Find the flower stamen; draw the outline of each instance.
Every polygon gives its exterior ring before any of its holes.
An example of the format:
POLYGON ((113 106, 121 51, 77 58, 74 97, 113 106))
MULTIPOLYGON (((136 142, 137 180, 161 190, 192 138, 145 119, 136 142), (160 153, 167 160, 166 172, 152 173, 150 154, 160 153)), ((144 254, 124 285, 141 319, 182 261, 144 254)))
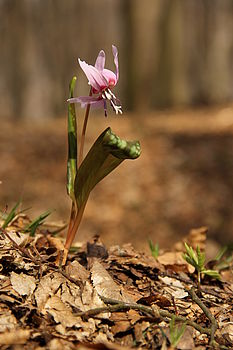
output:
MULTIPOLYGON (((104 90, 101 95, 104 100, 105 104, 107 99, 108 100, 109 100, 112 107, 116 114, 122 114, 122 107, 121 105, 117 105, 117 99, 116 97, 111 90, 107 88, 107 89, 104 90)), ((106 116, 106 113, 105 114, 106 116)))

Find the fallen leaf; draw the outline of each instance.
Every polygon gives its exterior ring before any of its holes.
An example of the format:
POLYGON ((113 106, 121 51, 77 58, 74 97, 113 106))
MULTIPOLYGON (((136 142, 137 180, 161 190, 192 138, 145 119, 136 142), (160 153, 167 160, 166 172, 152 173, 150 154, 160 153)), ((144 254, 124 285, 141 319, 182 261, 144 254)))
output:
POLYGON ((188 292, 185 291, 184 288, 183 284, 180 281, 173 278, 167 277, 160 277, 159 275, 159 278, 164 284, 168 286, 169 287, 164 287, 165 290, 174 297, 178 299, 182 299, 188 296, 188 292))
POLYGON ((0 334, 0 344, 3 345, 12 345, 25 344, 28 340, 30 336, 31 331, 29 330, 18 329, 14 329, 14 331, 7 332, 0 334))
POLYGON ((56 272, 51 274, 43 276, 35 292, 35 298, 39 312, 43 309, 45 304, 49 297, 53 296, 56 292, 62 283, 66 281, 64 277, 60 274, 56 272))
POLYGON ((85 269, 77 260, 72 261, 74 262, 68 263, 68 265, 66 267, 66 271, 67 275, 71 277, 72 279, 76 280, 80 280, 84 282, 88 280, 90 275, 90 272, 85 269))
POLYGON ((61 323, 62 326, 67 327, 74 327, 79 328, 83 327, 84 323, 81 319, 82 318, 73 315, 71 309, 63 303, 59 297, 57 296, 52 296, 52 297, 48 299, 44 306, 44 310, 48 312, 48 313, 52 315, 56 323, 61 323))
POLYGON ((98 294, 102 297, 113 299, 126 302, 133 302, 132 298, 126 293, 124 292, 123 287, 118 286, 113 280, 112 278, 104 267, 96 260, 95 259, 92 267, 91 270, 91 277, 92 283, 98 294))
POLYGON ((35 289, 36 288, 35 279, 33 276, 30 276, 23 273, 17 274, 14 272, 12 272, 10 276, 10 279, 13 289, 21 295, 31 295, 35 289))
POLYGON ((7 310, 1 310, 0 315, 0 332, 3 332, 8 331, 12 329, 16 329, 15 328, 17 324, 17 321, 14 315, 12 315, 11 311, 7 310))
POLYGON ((174 266, 175 264, 175 269, 177 269, 177 265, 186 265, 189 272, 192 273, 195 271, 195 268, 191 265, 186 262, 183 257, 183 253, 181 252, 165 252, 164 254, 160 255, 157 259, 161 264, 167 266, 168 264, 171 269, 173 264, 174 266))

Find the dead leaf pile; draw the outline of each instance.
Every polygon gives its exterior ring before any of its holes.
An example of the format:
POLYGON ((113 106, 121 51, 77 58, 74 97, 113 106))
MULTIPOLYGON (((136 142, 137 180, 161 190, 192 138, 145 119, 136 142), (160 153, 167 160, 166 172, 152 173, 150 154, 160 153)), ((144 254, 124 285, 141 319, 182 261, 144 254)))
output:
MULTIPOLYGON (((232 263, 221 271, 222 281, 211 280, 208 276, 203 280, 201 293, 197 289, 194 270, 185 262, 180 251, 171 251, 160 254, 157 260, 150 256, 138 252, 129 244, 122 247, 116 246, 107 249, 95 238, 94 242, 89 243, 69 255, 66 265, 62 267, 58 265, 58 247, 62 247, 62 240, 53 237, 48 233, 38 232, 35 237, 31 237, 10 226, 7 230, 0 229, 0 345, 1 349, 98 349, 127 349, 135 347, 149 349, 168 349, 172 342, 171 318, 175 320, 175 327, 181 327, 185 322, 185 329, 176 349, 204 349, 211 344, 233 349, 233 280, 232 263)), ((192 240, 195 241, 195 235, 192 231, 192 240)), ((202 233, 200 241, 204 242, 202 233)))

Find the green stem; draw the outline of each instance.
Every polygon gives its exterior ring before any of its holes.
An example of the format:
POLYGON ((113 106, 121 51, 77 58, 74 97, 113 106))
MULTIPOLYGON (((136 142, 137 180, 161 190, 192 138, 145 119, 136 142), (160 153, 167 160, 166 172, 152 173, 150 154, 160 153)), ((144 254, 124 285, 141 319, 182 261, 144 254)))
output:
MULTIPOLYGON (((86 131, 88 119, 90 108, 90 104, 88 104, 86 108, 85 117, 84 119, 82 131, 80 143, 79 155, 78 162, 78 168, 81 164, 83 159, 83 154, 85 138, 86 131)), ((92 96, 92 87, 90 90, 89 96, 92 96)))

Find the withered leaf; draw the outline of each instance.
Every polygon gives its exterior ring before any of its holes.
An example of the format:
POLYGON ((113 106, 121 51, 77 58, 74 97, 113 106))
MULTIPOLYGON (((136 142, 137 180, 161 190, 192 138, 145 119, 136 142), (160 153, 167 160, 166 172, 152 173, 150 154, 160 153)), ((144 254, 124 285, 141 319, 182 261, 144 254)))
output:
POLYGON ((12 272, 10 278, 13 289, 21 295, 23 296, 26 295, 31 295, 35 289, 36 288, 35 279, 33 276, 30 276, 23 273, 17 274, 14 272, 12 272))
POLYGON ((0 334, 0 345, 12 345, 25 344, 30 336, 31 331, 30 330, 18 329, 14 329, 14 331, 7 332, 0 334))
POLYGON ((188 296, 188 294, 184 289, 184 287, 182 283, 178 280, 173 278, 167 277, 159 277, 159 279, 168 287, 164 287, 165 290, 174 297, 178 299, 182 299, 188 296))
POLYGON ((91 269, 91 277, 92 283, 98 294, 102 297, 109 298, 121 301, 129 302, 133 302, 133 301, 129 295, 123 290, 123 287, 117 285, 107 271, 101 264, 101 263, 96 260, 94 260, 93 265, 91 269))
POLYGON ((65 327, 71 327, 76 326, 74 327, 79 328, 83 327, 83 322, 80 317, 74 316, 70 308, 67 307, 61 300, 58 296, 52 296, 52 297, 48 299, 44 306, 44 310, 51 314, 54 318, 55 322, 60 323, 65 327))
POLYGON ((165 296, 158 293, 154 293, 156 294, 152 294, 146 297, 143 297, 138 300, 137 303, 145 305, 149 305, 149 306, 154 303, 161 307, 167 307, 171 305, 171 303, 169 299, 165 296))

